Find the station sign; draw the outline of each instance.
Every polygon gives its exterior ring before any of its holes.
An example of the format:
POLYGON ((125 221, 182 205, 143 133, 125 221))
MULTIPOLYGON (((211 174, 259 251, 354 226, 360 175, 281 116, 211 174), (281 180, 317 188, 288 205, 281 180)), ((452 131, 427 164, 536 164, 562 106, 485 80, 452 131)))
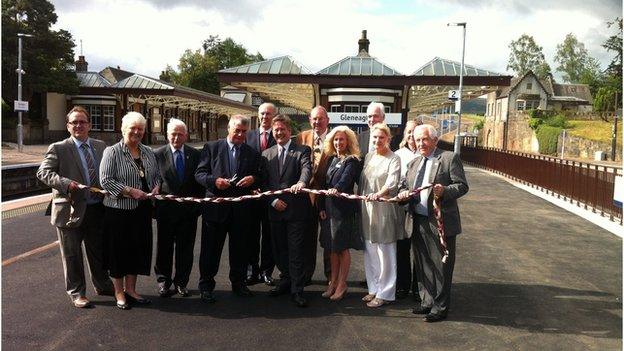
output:
POLYGON ((448 95, 448 99, 452 101, 456 101, 459 100, 460 96, 459 90, 449 90, 448 95))
POLYGON ((28 112, 29 108, 29 104, 28 101, 21 101, 15 100, 14 103, 14 111, 19 112, 28 112))
MULTIPOLYGON (((329 123, 333 125, 366 125, 368 118, 366 113, 335 112, 328 113, 329 119, 329 123)), ((389 125, 401 125, 401 113, 386 113, 384 122, 389 125)))

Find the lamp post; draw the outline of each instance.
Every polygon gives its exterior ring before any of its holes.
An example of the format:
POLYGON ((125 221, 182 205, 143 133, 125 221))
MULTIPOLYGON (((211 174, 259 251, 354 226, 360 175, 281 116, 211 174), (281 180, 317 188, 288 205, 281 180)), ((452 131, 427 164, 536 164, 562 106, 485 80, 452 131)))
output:
MULTIPOLYGON (((18 67, 16 71, 18 75, 18 94, 17 98, 21 103, 22 99, 22 76, 25 72, 22 68, 22 37, 33 37, 33 35, 21 33, 17 33, 18 41, 18 67)), ((21 152, 23 151, 23 135, 22 114, 22 110, 19 110, 18 113, 17 136, 18 151, 21 152)))
POLYGON ((448 23, 447 26, 461 26, 463 29, 462 54, 461 59, 459 82, 458 112, 457 131, 454 142, 454 151, 456 154, 460 154, 461 144, 461 138, 460 131, 461 123, 462 103, 462 99, 463 91, 462 93, 463 83, 464 62, 465 48, 466 26, 466 22, 462 22, 460 23, 448 23))

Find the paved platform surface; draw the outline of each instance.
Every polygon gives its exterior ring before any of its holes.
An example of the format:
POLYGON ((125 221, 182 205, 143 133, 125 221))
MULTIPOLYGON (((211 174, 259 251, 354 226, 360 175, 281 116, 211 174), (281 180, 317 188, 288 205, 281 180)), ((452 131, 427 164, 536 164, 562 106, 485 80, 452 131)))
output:
MULTIPOLYGON (((354 251, 349 293, 343 301, 332 303, 319 296, 323 289, 321 272, 318 268, 315 283, 305 289, 310 308, 298 309, 285 297, 271 298, 265 285, 252 286, 256 296, 246 299, 232 296, 227 280, 227 253, 225 249, 217 282, 217 304, 202 304, 196 291, 198 251, 191 279, 192 297, 160 299, 156 293, 154 276, 139 278, 139 291, 154 300, 151 306, 124 311, 117 310, 111 297, 94 297, 91 285, 87 292, 97 307, 87 310, 74 309, 64 292, 60 255, 57 247, 2 267, 2 350, 335 350, 618 350, 622 350, 622 240, 613 234, 478 169, 467 167, 467 176, 472 190, 460 202, 464 233, 457 240, 458 252, 449 318, 441 323, 427 324, 411 313, 412 302, 409 298, 375 310, 368 308, 359 300, 366 292, 356 284, 364 277, 362 253, 354 251)), ((2 255, 4 260, 57 240, 55 232, 40 211, 2 220, 2 255)))

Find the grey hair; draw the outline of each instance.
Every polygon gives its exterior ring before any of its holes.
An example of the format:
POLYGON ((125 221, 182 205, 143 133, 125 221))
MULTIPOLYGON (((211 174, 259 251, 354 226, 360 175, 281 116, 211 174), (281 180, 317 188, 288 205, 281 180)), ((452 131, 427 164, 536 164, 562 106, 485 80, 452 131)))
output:
POLYGON ((367 114, 369 114, 373 109, 378 108, 379 108, 380 111, 383 118, 385 119, 385 114, 384 107, 383 103, 375 102, 374 101, 370 103, 367 108, 367 114))
POLYGON ((420 129, 425 129, 428 131, 429 137, 433 139, 437 139, 438 137, 438 133, 435 127, 429 124, 421 124, 423 125, 419 125, 414 129, 414 133, 415 132, 420 129))
POLYGON ((262 103, 258 108, 258 112, 263 106, 270 106, 274 114, 277 114, 277 109, 275 105, 273 103, 269 102, 264 102, 266 103, 262 103))
POLYGON ((136 123, 141 125, 145 128, 147 122, 143 115, 141 113, 132 111, 133 112, 129 112, 122 118, 121 129, 122 135, 125 135, 126 133, 129 129, 132 124, 136 123))
POLYGON ((173 133, 176 127, 183 127, 185 133, 189 133, 186 125, 182 120, 175 118, 171 118, 168 123, 167 126, 167 134, 173 133))
POLYGON ((243 126, 249 126, 250 124, 250 118, 248 117, 243 115, 237 114, 238 115, 233 115, 230 119, 228 125, 228 129, 235 126, 239 124, 243 126))

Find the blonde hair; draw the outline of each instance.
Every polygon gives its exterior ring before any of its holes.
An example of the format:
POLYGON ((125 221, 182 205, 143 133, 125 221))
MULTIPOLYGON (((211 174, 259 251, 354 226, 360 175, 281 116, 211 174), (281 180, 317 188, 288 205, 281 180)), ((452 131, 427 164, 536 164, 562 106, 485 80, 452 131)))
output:
POLYGON ((333 143, 335 137, 337 133, 341 132, 345 134, 348 142, 346 152, 346 156, 353 156, 359 160, 360 150, 358 143, 357 138, 354 132, 346 126, 342 125, 336 127, 331 130, 325 139, 324 144, 324 153, 329 156, 336 155, 336 150, 333 143))
POLYGON ((420 125, 419 121, 415 120, 410 120, 406 122, 406 123, 403 134, 403 138, 401 142, 400 143, 399 148, 402 148, 406 146, 408 141, 408 137, 407 132, 409 124, 410 125, 414 125, 414 131, 416 126, 420 125))

